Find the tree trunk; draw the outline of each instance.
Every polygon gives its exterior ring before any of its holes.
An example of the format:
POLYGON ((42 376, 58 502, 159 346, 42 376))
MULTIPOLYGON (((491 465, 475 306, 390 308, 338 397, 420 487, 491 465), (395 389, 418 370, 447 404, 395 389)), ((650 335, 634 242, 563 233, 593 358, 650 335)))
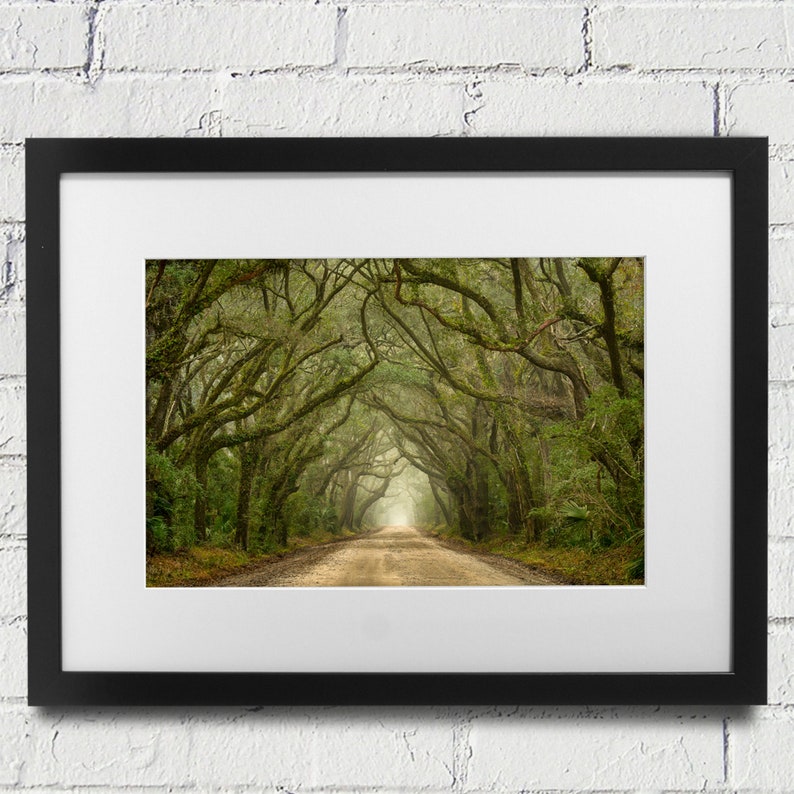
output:
POLYGON ((253 443, 242 445, 240 452, 240 475, 237 504, 235 542, 244 550, 248 550, 249 544, 250 512, 250 505, 253 480, 258 460, 258 452, 253 443))
POLYGON ((470 493, 467 488, 462 488, 456 498, 458 518, 458 525, 462 537, 468 540, 476 540, 475 526, 473 520, 472 500, 470 493))
POLYGON ((432 479, 428 479, 436 508, 436 515, 435 522, 436 524, 440 523, 440 516, 438 510, 443 515, 443 519, 447 526, 452 526, 452 517, 449 508, 439 492, 438 486, 434 483, 432 479))
POLYGON ((363 524, 363 521, 369 509, 378 501, 384 497, 391 483, 391 478, 385 478, 377 489, 363 501, 356 512, 354 520, 354 529, 359 530, 363 524))
POLYGON ((280 511, 274 515, 274 526, 275 536, 278 544, 281 548, 285 548, 287 546, 288 536, 288 529, 286 521, 280 511))
POLYGON ((525 315, 523 298, 522 279, 519 263, 517 259, 510 260, 513 283, 514 302, 515 310, 517 316, 519 328, 522 334, 525 333, 525 315))
POLYGON ((484 539, 490 534, 489 513, 489 486, 487 473, 481 465, 475 465, 475 479, 476 487, 474 503, 474 513, 473 517, 475 536, 478 541, 484 539))
MULTIPOLYGON (((166 377, 161 381, 158 395, 153 412, 149 417, 147 424, 147 434, 149 439, 154 443, 160 438, 164 429, 172 394, 172 378, 166 377)), ((149 399, 149 389, 147 389, 147 403, 149 399)))
POLYGON ((604 315, 604 320, 602 331, 609 355, 612 379, 615 386, 622 398, 626 396, 626 390, 623 375, 619 348, 616 333, 616 321, 612 280, 610 276, 598 282, 601 294, 601 299, 604 315))
POLYGON ((508 529, 511 535, 521 535, 524 529, 524 508, 517 483, 516 473, 514 468, 510 468, 505 474, 505 487, 507 498, 507 517, 508 529))
POLYGON ((343 494, 339 522, 342 529, 352 530, 354 527, 356 498, 358 490, 358 473, 347 472, 348 482, 343 494))
MULTIPOLYGON (((485 467, 484 459, 479 455, 474 455, 467 460, 467 478, 473 489, 471 506, 472 510, 471 515, 474 533, 477 540, 482 540, 490 534, 489 517, 489 488, 487 471, 485 467)), ((495 444, 496 440, 493 423, 489 430, 488 425, 488 417, 483 401, 477 400, 472 414, 471 427, 472 438, 478 441, 483 441, 489 436, 489 443, 495 444)))
POLYGON ((461 533, 470 540, 481 541, 489 535, 488 508, 488 498, 489 494, 487 474, 473 457, 467 460, 466 477, 466 486, 463 492, 462 507, 462 513, 465 518, 465 526, 461 526, 461 533))
POLYGON ((200 452, 196 455, 195 462, 195 476, 197 484, 197 491, 194 504, 194 535, 197 543, 204 543, 207 539, 207 507, 208 503, 207 492, 207 481, 209 456, 200 452))

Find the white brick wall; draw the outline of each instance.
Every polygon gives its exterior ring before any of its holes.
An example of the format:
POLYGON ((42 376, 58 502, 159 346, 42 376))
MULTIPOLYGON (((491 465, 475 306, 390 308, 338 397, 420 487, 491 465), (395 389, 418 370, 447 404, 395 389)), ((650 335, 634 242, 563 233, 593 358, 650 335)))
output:
MULTIPOLYGON (((0 214, 0 223, 20 221, 24 219, 24 149, 20 146, 0 147, 0 214)), ((2 281, 0 281, 0 290, 2 290, 2 281)))
POLYGON ((148 3, 109 6, 100 21, 105 49, 103 64, 107 69, 135 71, 194 70, 269 69, 300 66, 324 66, 333 63, 336 11, 333 6, 313 4, 277 5, 267 3, 236 5, 222 3, 179 5, 148 3))
POLYGON ((671 69, 711 69, 722 70, 734 68, 765 69, 794 67, 794 53, 788 40, 787 26, 794 23, 794 8, 782 3, 760 7, 734 7, 724 4, 692 8, 692 3, 681 5, 636 6, 632 5, 599 7, 593 15, 594 62, 600 67, 607 68, 617 66, 648 70, 671 69))
POLYGON ((767 77, 763 83, 757 79, 736 85, 727 90, 727 131, 734 135, 750 135, 754 131, 763 130, 763 134, 768 135, 772 146, 792 146, 794 142, 794 127, 791 123, 791 108, 794 101, 794 83, 787 81, 791 79, 788 74, 785 78, 767 77))
POLYGON ((192 775, 190 761, 190 720, 174 713, 156 713, 96 711, 92 713, 56 714, 38 714, 30 727, 30 735, 20 782, 24 786, 37 787, 57 785, 117 786, 121 780, 126 785, 163 785, 176 780, 190 782, 192 775))
POLYGON ((398 135, 411 128, 415 135, 455 135, 461 132, 461 85, 441 75, 430 80, 413 77, 393 82, 368 76, 343 77, 333 74, 329 75, 296 77, 276 75, 265 75, 245 79, 235 78, 225 89, 220 124, 225 135, 246 137, 273 136, 319 136, 329 129, 338 130, 340 135, 351 136, 398 135))
POLYGON ((794 161, 770 162, 770 223, 783 225, 790 224, 794 214, 794 161))
POLYGON ((469 740, 471 751, 466 780, 467 787, 477 791, 511 791, 561 789, 572 790, 621 790, 628 788, 651 790, 697 790, 721 783, 723 778, 722 723, 718 716, 704 717, 698 714, 655 713, 650 709, 624 709, 610 713, 606 710, 593 719, 584 719, 575 711, 568 709, 530 710, 506 719, 486 717, 473 721, 469 740))
POLYGON ((0 706, 0 786, 11 786, 18 780, 27 755, 28 737, 28 719, 21 709, 10 706, 0 706))
POLYGON ((789 761, 794 755, 794 721, 788 711, 771 710, 766 714, 754 708, 747 714, 732 720, 729 727, 730 759, 735 784, 739 790, 746 789, 765 792, 784 792, 794 790, 794 766, 789 761))
POLYGON ((794 341, 794 52, 790 35, 794 6, 783 0, 315 0, 0 0, 0 792, 18 790, 120 792, 185 791, 516 792, 520 791, 719 792, 794 791, 794 341), (515 135, 520 134, 770 135, 771 139, 770 348, 769 706, 755 709, 468 709, 296 709, 34 710, 25 705, 26 680, 24 334, 25 268, 22 140, 28 136, 515 135))
POLYGON ((311 790, 406 789, 410 791, 450 789, 453 743, 450 726, 433 719, 431 714, 421 712, 334 709, 314 712, 280 709, 272 716, 264 712, 237 713, 216 718, 201 715, 192 728, 192 763, 202 764, 202 758, 213 757, 213 763, 205 772, 205 783, 214 786, 264 786, 270 789, 304 787, 311 790), (263 759, 259 766, 248 763, 249 758, 263 759))
POLYGON ((475 6, 390 5, 378 4, 353 6, 347 12, 347 35, 346 62, 349 67, 388 68, 418 66, 449 68, 515 65, 530 69, 558 68, 573 71, 583 63, 584 49, 581 31, 583 11, 581 7, 539 8, 493 4, 481 7, 475 6))
POLYGON ((86 5, 44 4, 29 4, 25 5, 0 5, 0 68, 4 71, 21 71, 35 69, 68 68, 78 68, 86 63, 88 51, 88 15, 86 5))
MULTIPOLYGON (((770 278, 769 291, 770 301, 774 304, 786 304, 794 293, 794 268, 792 264, 794 260, 794 236, 788 236, 781 237, 771 237, 769 243, 769 256, 770 278)), ((786 366, 788 357, 787 352, 782 350, 782 360, 778 359, 771 362, 774 367, 786 366)), ((773 311, 779 308, 774 306, 773 311)))
MULTIPOLYGON (((11 456, 24 455, 26 451, 25 408, 25 393, 24 380, 20 377, 9 376, 0 380, 0 454, 11 456)), ((15 358, 17 357, 6 354, 3 358, 15 358)))
MULTIPOLYGON (((25 615, 26 601, 26 589, 27 583, 25 550, 22 541, 12 538, 4 538, 0 539, 0 623, 7 624, 18 620, 25 615)), ((17 659, 16 664, 23 664, 25 659, 17 659)))
POLYGON ((713 91, 702 81, 664 83, 653 81, 638 82, 621 79, 609 80, 580 78, 573 80, 554 77, 539 82, 512 76, 508 79, 485 78, 477 85, 477 93, 469 119, 470 128, 478 134, 489 135, 521 134, 528 135, 711 135, 713 127, 713 91))

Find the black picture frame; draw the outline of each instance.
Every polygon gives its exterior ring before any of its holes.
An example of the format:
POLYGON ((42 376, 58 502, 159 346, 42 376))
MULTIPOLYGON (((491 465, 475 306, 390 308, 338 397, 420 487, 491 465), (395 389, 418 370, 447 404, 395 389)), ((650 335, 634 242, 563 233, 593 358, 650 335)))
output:
POLYGON ((760 704, 766 702, 767 227, 767 140, 763 138, 373 139, 102 139, 33 139, 26 142, 28 434, 28 504, 29 704, 37 706, 83 705, 396 704, 760 704), (59 308, 60 178, 69 173, 457 172, 591 172, 726 171, 732 174, 732 296, 740 296, 733 307, 732 370, 732 473, 735 486, 731 495, 732 527, 732 671, 728 673, 321 673, 65 672, 62 666, 60 383, 61 378, 59 308))

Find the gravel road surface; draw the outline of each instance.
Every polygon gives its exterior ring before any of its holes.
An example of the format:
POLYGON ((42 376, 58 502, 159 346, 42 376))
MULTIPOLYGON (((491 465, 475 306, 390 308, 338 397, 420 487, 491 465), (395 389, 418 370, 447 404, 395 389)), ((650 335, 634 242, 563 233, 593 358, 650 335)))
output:
POLYGON ((215 582, 214 586, 250 587, 267 586, 271 587, 408 586, 439 586, 554 585, 559 582, 518 562, 448 546, 414 527, 404 526, 387 526, 360 537, 308 549, 282 559, 265 563, 259 569, 229 576, 215 582))

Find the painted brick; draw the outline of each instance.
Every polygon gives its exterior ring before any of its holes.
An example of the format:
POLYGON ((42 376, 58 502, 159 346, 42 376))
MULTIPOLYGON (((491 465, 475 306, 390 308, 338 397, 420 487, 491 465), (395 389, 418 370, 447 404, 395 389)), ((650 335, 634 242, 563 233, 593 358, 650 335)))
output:
POLYGON ((769 616, 775 618, 789 618, 794 617, 794 544, 789 540, 780 540, 774 539, 770 541, 769 554, 769 616))
POLYGON ((768 703, 773 704, 781 704, 788 705, 794 703, 794 628, 790 626, 775 626, 770 629, 768 648, 769 659, 768 664, 768 703))
POLYGON ((775 465, 779 462, 787 466, 792 460, 792 453, 794 453, 794 432, 791 421, 792 411, 794 404, 794 384, 786 382, 775 382, 770 385, 768 399, 769 433, 769 459, 770 465, 775 465))
POLYGON ((770 537, 794 537, 794 478, 792 474, 794 467, 794 462, 785 457, 770 460, 768 473, 769 489, 768 511, 769 533, 770 537))
POLYGON ((0 231, 0 304, 17 301, 21 302, 25 300, 26 288, 26 256, 23 226, 8 226, 5 235, 0 231), (3 242, 5 249, 5 256, 3 256, 3 242))
POLYGON ((754 135, 769 136, 771 144, 794 145, 794 126, 791 122, 791 108, 794 104, 794 82, 780 82, 778 83, 750 84, 738 85, 727 93, 727 130, 729 135, 754 135))
POLYGON ((769 337, 769 378, 773 381, 786 381, 794 379, 794 308, 787 305, 774 305, 771 311, 769 337))
POLYGON ((190 733, 190 765, 196 777, 206 786, 221 785, 232 786, 257 785, 288 790, 310 773, 312 761, 310 751, 314 721, 307 715, 293 713, 287 709, 266 715, 245 711, 235 711, 228 715, 201 715, 192 721, 190 733))
POLYGON ((2 709, 0 713, 0 785, 13 785, 18 782, 25 760, 30 740, 25 713, 16 710, 2 709))
POLYGON ((333 62, 336 10, 332 5, 306 4, 213 4, 167 5, 150 3, 130 6, 110 7, 103 16, 100 28, 105 45, 103 65, 109 69, 161 70, 174 69, 260 69, 298 65, 326 65, 333 62))
POLYGON ((19 379, 11 378, 4 380, 0 376, 0 454, 9 455, 20 455, 26 452, 25 399, 25 391, 23 382, 19 379))
POLYGON ((397 82, 372 78, 325 79, 264 77, 251 80, 234 80, 225 92, 222 124, 224 135, 259 136, 298 135, 443 135, 460 133, 462 129, 462 104, 463 90, 460 85, 415 79, 397 82))
POLYGON ((23 547, 5 542, 0 542, 0 619, 5 620, 17 619, 25 614, 26 604, 26 587, 27 583, 26 556, 23 547))
POLYGON ((471 755, 466 782, 466 790, 507 791, 544 789, 565 790, 596 789, 694 789, 718 785, 723 777, 722 736, 721 720, 714 718, 682 718, 618 714, 610 718, 608 714, 598 719, 556 718, 553 712, 541 712, 543 718, 475 719, 471 729, 471 755))
POLYGON ((0 149, 0 222, 11 222, 24 220, 24 151, 19 147, 0 149))
POLYGON ((93 84, 45 78, 31 82, 18 79, 0 82, 0 106, 5 110, 0 116, 0 140, 17 143, 28 137, 181 136, 199 129, 203 117, 218 107, 223 78, 198 76, 176 76, 136 77, 125 75, 106 75, 93 84))
POLYGON ((445 789, 451 784, 452 743, 450 727, 426 721, 419 715, 404 719, 381 715, 375 724, 360 720, 351 712, 348 717, 335 711, 328 718, 290 710, 244 712, 219 719, 201 718, 194 724, 191 734, 191 767, 204 785, 264 785, 279 789, 289 789, 303 785, 318 790, 354 788, 445 789))
MULTIPOLYGON (((769 295, 771 303, 794 304, 794 237, 776 238, 769 241, 769 295)), ((773 307, 773 311, 777 311, 777 307, 773 307)))
POLYGON ((769 391, 769 451, 768 474, 769 486, 768 509, 768 532, 771 537, 782 538, 794 536, 794 479, 791 474, 794 469, 794 436, 792 432, 792 416, 794 412, 794 383, 786 382, 777 382, 772 384, 769 391))
POLYGON ((730 725, 730 747, 733 769, 732 789, 739 791, 746 790, 769 792, 781 792, 794 790, 794 764, 790 763, 794 753, 794 722, 785 715, 766 719, 760 709, 751 709, 744 718, 732 719, 730 725))
POLYGON ((0 459, 0 537, 14 536, 23 537, 26 533, 26 470, 21 466, 4 465, 0 459))
POLYGON ((770 162, 769 166, 770 196, 770 223, 777 224, 794 224, 794 162, 770 162))
POLYGON ((3 276, 0 280, 0 299, 24 301, 27 290, 25 238, 23 230, 11 227, 6 246, 6 253, 3 276))
POLYGON ((794 50, 789 40, 788 29, 794 22, 794 10, 784 5, 761 7, 730 8, 721 3, 719 6, 693 8, 685 6, 619 7, 597 10, 593 15, 594 62, 600 67, 629 66, 640 69, 666 69, 787 68, 794 65, 794 50))
POLYGON ((27 636, 26 625, 24 621, 17 621, 9 625, 0 625, 0 697, 7 698, 18 698, 25 697, 27 693, 27 636))
POLYGON ((84 6, 75 5, 29 3, 25 5, 0 6, 0 70, 15 70, 71 68, 84 66, 87 60, 88 20, 84 6))
POLYGON ((32 747, 21 774, 21 781, 25 786, 64 785, 108 786, 116 790, 129 785, 188 785, 193 778, 193 772, 188 764, 189 732, 187 718, 178 712, 166 710, 110 712, 91 710, 60 715, 53 711, 38 712, 31 728, 32 747))
POLYGON ((360 711, 351 709, 340 712, 332 712, 329 718, 322 720, 314 734, 312 757, 315 763, 311 784, 318 788, 326 787, 330 788, 357 787, 371 789, 382 787, 408 791, 423 789, 446 791, 452 786, 453 745, 449 723, 430 721, 427 712, 397 711, 393 713, 380 714, 373 721, 374 713, 362 720, 360 711))
POLYGON ((15 308, 0 308, 0 340, 4 341, 0 350, 0 375, 22 375, 26 372, 25 353, 25 317, 24 313, 15 308))
POLYGON ((549 8, 522 8, 494 5, 483 7, 425 7, 418 5, 393 6, 377 4, 370 6, 351 6, 346 13, 347 35, 346 65, 350 67, 371 67, 423 65, 441 67, 519 65, 528 68, 557 67, 573 71, 584 63, 582 9, 577 7, 549 8))
POLYGON ((576 135, 662 135, 691 134, 710 135, 713 127, 712 93, 703 84, 673 84, 612 82, 512 81, 484 82, 473 91, 472 108, 468 117, 471 128, 479 134, 576 135))

